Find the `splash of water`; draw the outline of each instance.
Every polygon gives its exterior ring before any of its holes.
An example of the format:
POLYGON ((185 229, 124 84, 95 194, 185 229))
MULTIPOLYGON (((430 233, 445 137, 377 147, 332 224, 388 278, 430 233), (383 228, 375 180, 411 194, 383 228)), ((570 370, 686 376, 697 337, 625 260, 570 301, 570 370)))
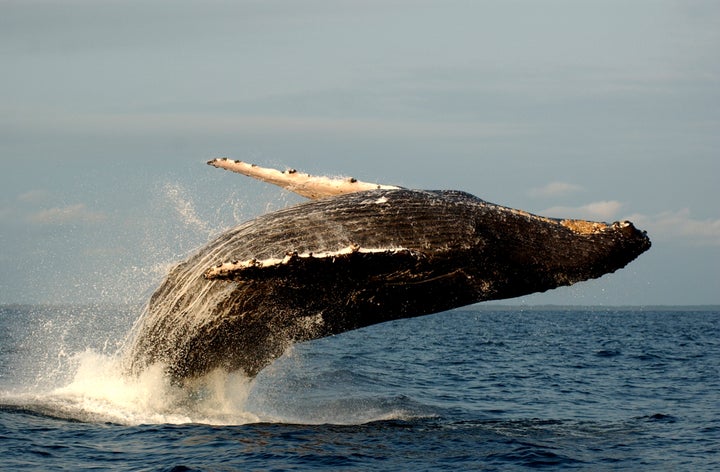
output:
MULTIPOLYGON (((258 417, 246 411, 244 406, 253 383, 242 375, 214 372, 184 389, 170 384, 160 364, 137 376, 127 376, 122 357, 128 337, 132 335, 131 320, 143 311, 137 308, 174 264, 195 246, 202 244, 213 234, 213 227, 221 229, 242 217, 240 208, 243 204, 232 191, 226 194, 227 201, 219 205, 225 212, 209 214, 199 211, 192 198, 193 192, 178 182, 168 182, 160 186, 154 201, 148 202, 147 211, 151 214, 160 213, 162 217, 148 218, 148 225, 138 236, 144 241, 137 250, 144 265, 112 266, 116 269, 110 277, 101 272, 109 265, 98 267, 97 279, 103 282, 102 293, 135 306, 118 316, 120 310, 93 305, 50 305, 22 314, 26 323, 19 347, 26 354, 14 361, 12 379, 0 392, 1 402, 13 405, 24 405, 49 416, 85 421, 127 424, 156 423, 174 423, 241 424, 257 421, 258 417)), ((58 301, 64 301, 63 294, 58 293, 58 301)))
POLYGON ((163 186, 163 191, 169 202, 173 207, 176 213, 184 224, 192 229, 208 235, 212 233, 208 223, 199 216, 193 202, 188 196, 186 190, 177 182, 167 183, 163 186))
POLYGON ((247 411, 245 406, 253 384, 251 380, 240 375, 217 371, 212 373, 190 386, 179 387, 169 383, 162 365, 156 365, 136 377, 125 375, 117 356, 104 355, 90 350, 73 355, 71 360, 75 370, 71 381, 66 385, 43 392, 28 392, 3 395, 3 403, 20 405, 53 417, 90 422, 107 422, 126 425, 199 423, 218 425, 236 425, 261 421, 258 416, 247 411))
MULTIPOLYGON (((14 366, 15 385, 0 394, 0 403, 26 408, 53 417, 91 422, 107 422, 127 425, 200 423, 218 425, 239 425, 258 421, 355 424, 382 419, 407 417, 407 413, 400 407, 350 399, 340 404, 322 401, 315 404, 304 402, 291 390, 279 396, 266 394, 274 389, 273 382, 283 382, 283 374, 251 380, 239 373, 213 371, 183 388, 171 383, 163 366, 157 364, 135 376, 127 376, 122 354, 132 319, 97 307, 76 308, 69 305, 36 313, 28 323, 25 342, 30 354, 14 366)), ((176 210, 174 219, 151 219, 164 222, 160 227, 147 228, 146 243, 141 249, 145 265, 123 269, 103 290, 108 293, 127 294, 120 298, 127 303, 135 303, 169 268, 181 255, 160 245, 174 239, 184 251, 213 235, 211 229, 237 223, 239 208, 235 195, 229 194, 228 205, 218 205, 233 213, 229 220, 216 215, 205 222, 182 185, 167 184, 160 198, 176 210)), ((287 206, 289 196, 282 194, 268 206, 287 206)), ((309 366, 291 365, 291 369, 303 369, 309 366)))
POLYGON ((117 358, 100 355, 90 350, 77 355, 78 367, 73 380, 66 386, 56 389, 47 397, 63 405, 58 411, 65 410, 75 418, 86 416, 88 420, 114 422, 123 424, 166 423, 242 424, 259 421, 258 417, 246 411, 245 404, 252 385, 248 378, 216 371, 191 387, 180 388, 169 384, 162 365, 156 365, 137 377, 125 376, 117 358))

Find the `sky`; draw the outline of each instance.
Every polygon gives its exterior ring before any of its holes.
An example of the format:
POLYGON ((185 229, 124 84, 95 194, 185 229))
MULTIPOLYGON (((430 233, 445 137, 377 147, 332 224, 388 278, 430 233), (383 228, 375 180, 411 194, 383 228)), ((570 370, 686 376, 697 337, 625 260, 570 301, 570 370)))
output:
POLYGON ((629 219, 650 235, 654 247, 624 269, 600 279, 510 301, 522 304, 612 305, 667 305, 720 304, 720 3, 712 0, 398 0, 214 1, 0 0, 0 303, 137 303, 147 298, 172 263, 182 260, 220 231, 265 212, 303 201, 283 191, 206 165, 206 160, 224 156, 282 169, 290 167, 316 174, 341 175, 413 188, 463 190, 489 201, 552 217, 572 217, 608 221, 629 219))

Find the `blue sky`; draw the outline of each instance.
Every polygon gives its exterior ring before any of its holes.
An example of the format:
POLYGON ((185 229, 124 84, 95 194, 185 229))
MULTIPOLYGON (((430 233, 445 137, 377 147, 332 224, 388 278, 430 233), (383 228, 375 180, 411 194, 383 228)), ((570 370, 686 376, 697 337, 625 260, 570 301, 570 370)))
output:
POLYGON ((534 304, 720 304, 720 27, 720 4, 710 0, 638 0, 334 1, 22 1, 0 1, 0 160, 0 303, 139 301, 146 298, 167 268, 226 227, 302 199, 205 165, 206 160, 220 156, 322 174, 343 175, 415 188, 462 189, 490 201, 545 215, 611 221, 628 218, 649 233, 655 246, 624 270, 595 281, 517 300, 534 304))

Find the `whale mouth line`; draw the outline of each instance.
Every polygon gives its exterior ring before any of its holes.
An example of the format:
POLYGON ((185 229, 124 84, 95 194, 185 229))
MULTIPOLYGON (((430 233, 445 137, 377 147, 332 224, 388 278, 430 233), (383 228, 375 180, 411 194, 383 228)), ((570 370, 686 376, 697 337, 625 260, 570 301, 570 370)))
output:
POLYGON ((363 248, 358 245, 353 244, 336 251, 307 252, 299 253, 295 251, 287 252, 284 258, 269 258, 261 260, 253 258, 241 261, 236 260, 229 262, 220 263, 206 270, 204 276, 207 280, 216 279, 228 278, 244 272, 248 273, 252 270, 264 269, 290 265, 300 260, 311 259, 317 260, 326 259, 335 262, 336 260, 346 258, 355 254, 380 254, 391 255, 404 253, 409 254, 415 252, 405 248, 363 248))

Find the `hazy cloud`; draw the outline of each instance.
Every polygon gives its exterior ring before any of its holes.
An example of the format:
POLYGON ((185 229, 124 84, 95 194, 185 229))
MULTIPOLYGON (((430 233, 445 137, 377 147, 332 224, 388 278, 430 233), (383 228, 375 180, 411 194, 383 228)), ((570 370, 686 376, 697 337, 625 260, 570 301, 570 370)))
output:
POLYGON ((685 208, 677 211, 666 211, 653 216, 638 214, 634 214, 626 217, 638 227, 647 231, 650 236, 659 240, 680 240, 700 245, 720 246, 720 219, 707 218, 703 220, 692 218, 689 209, 685 208))
POLYGON ((114 135, 120 132, 133 136, 168 134, 198 135, 237 134, 239 129, 245 134, 269 134, 274 136, 280 133, 290 134, 325 133, 342 134, 348 136, 391 136, 452 138, 463 137, 502 137, 526 134, 530 131, 527 125, 510 121, 462 121, 450 122, 407 118, 395 119, 373 118, 343 118, 324 116, 310 116, 281 114, 249 115, 229 113, 202 114, 192 113, 67 114, 60 116, 49 111, 20 117, 6 118, 0 113, 0 125, 20 131, 39 130, 47 131, 58 130, 71 134, 81 131, 85 136, 89 133, 110 133, 114 135))
POLYGON ((557 197, 580 191, 584 188, 575 184, 564 182, 552 182, 542 187, 531 188, 527 193, 532 197, 557 197))
POLYGON ((35 203, 44 201, 48 198, 49 194, 48 190, 39 189, 35 189, 23 193, 17 196, 17 200, 21 202, 28 203, 35 203))
POLYGON ((80 203, 63 207, 57 207, 43 210, 29 215, 26 219, 31 223, 47 225, 73 223, 92 223, 106 220, 106 215, 100 212, 96 212, 88 209, 85 204, 80 203))
POLYGON ((623 204, 614 200, 602 201, 594 202, 584 205, 575 207, 567 206, 556 206, 543 210, 541 214, 552 217, 563 218, 575 218, 597 220, 611 220, 616 216, 623 204))
POLYGON ((11 206, 5 205, 0 204, 0 221, 2 221, 9 217, 13 214, 13 210, 11 206))

